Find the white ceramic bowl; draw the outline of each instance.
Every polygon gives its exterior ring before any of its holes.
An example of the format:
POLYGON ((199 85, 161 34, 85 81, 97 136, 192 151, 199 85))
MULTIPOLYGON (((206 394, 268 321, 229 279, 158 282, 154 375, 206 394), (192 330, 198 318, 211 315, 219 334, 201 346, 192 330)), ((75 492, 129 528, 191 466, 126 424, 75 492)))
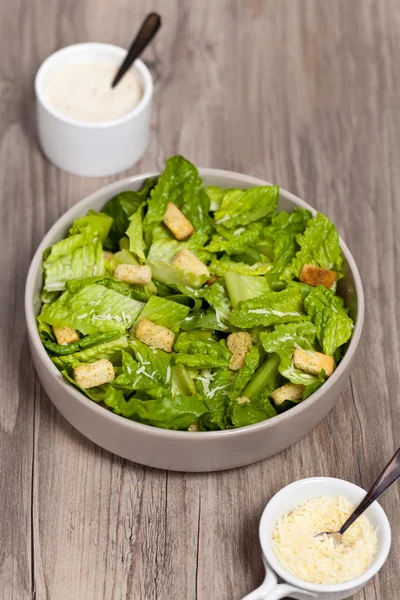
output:
POLYGON ((150 114, 153 86, 151 74, 145 65, 141 60, 136 60, 132 68, 141 84, 143 92, 140 102, 132 111, 120 118, 111 121, 96 123, 87 123, 71 119, 58 112, 47 102, 45 92, 47 80, 52 73, 61 67, 72 64, 102 63, 115 65, 116 70, 126 55, 126 50, 113 45, 100 43, 84 43, 66 47, 49 56, 40 66, 35 79, 38 133, 40 144, 47 158, 58 167, 77 175, 98 177, 111 175, 129 168, 142 157, 148 145, 150 130, 150 114))
POLYGON ((347 582, 333 585, 325 585, 313 584, 300 580, 285 569, 275 556, 271 543, 272 533, 278 519, 284 514, 310 499, 320 496, 333 497, 343 496, 353 505, 358 505, 365 495, 365 490, 345 480, 325 477, 318 477, 300 480, 289 485, 280 490, 269 502, 263 512, 260 523, 259 534, 266 574, 264 582, 258 589, 246 596, 243 600, 276 600, 287 597, 302 600, 310 599, 321 600, 342 600, 351 596, 364 587, 368 582, 382 567, 387 558, 391 544, 391 531, 389 522, 381 506, 376 501, 366 510, 365 515, 377 530, 378 542, 378 549, 372 563, 365 573, 347 582), (282 583, 278 583, 277 575, 282 583))
MULTIPOLYGON (((34 363, 43 387, 54 404, 68 421, 88 438, 108 450, 127 459, 149 466, 180 471, 212 471, 231 468, 252 463, 272 455, 292 445, 314 428, 326 415, 339 397, 348 377, 361 334, 364 312, 364 299, 362 285, 357 267, 346 245, 341 240, 341 245, 345 259, 345 277, 340 283, 340 289, 356 321, 352 338, 343 360, 333 374, 322 387, 305 401, 288 411, 269 420, 238 429, 198 433, 166 430, 138 423, 114 414, 91 401, 65 381, 48 356, 39 338, 36 323, 36 317, 40 310, 40 293, 42 286, 42 254, 47 247, 63 238, 74 220, 91 209, 100 210, 111 197, 125 189, 138 190, 148 176, 153 177, 158 174, 151 173, 129 178, 104 187, 75 205, 56 222, 42 241, 31 263, 26 285, 25 306, 29 340, 34 363)), ((215 185, 224 188, 246 188, 267 183, 248 176, 221 170, 199 169, 200 173, 206 185, 215 185)), ((311 207, 291 193, 280 190, 279 210, 292 210, 299 205, 314 211, 311 207)))

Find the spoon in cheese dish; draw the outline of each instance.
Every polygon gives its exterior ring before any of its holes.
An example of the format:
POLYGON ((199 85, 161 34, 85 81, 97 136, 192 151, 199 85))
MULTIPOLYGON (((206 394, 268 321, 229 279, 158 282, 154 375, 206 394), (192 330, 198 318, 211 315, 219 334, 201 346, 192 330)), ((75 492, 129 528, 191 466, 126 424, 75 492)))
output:
POLYGON ((324 535, 331 536, 336 544, 341 543, 342 536, 346 531, 363 512, 389 488, 400 476, 400 447, 386 466, 365 497, 338 531, 332 532, 321 532, 315 533, 313 537, 321 536, 324 535))

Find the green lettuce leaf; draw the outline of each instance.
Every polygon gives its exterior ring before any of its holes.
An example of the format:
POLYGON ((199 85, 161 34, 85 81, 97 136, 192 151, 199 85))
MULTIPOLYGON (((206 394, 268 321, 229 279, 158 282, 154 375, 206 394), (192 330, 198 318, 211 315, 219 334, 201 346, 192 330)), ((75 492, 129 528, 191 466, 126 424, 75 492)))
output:
POLYGON ((209 308, 206 310, 197 310, 190 313, 181 324, 181 329, 184 331, 190 331, 194 329, 200 329, 222 331, 224 332, 232 329, 222 321, 221 318, 217 318, 216 312, 213 309, 209 308))
POLYGON ((227 272, 224 277, 230 299, 234 308, 237 308, 240 301, 249 300, 260 296, 270 291, 270 288, 267 279, 264 277, 240 275, 240 274, 232 272, 227 272))
POLYGON ((260 348, 257 346, 253 346, 246 355, 245 364, 234 376, 230 393, 230 398, 233 400, 242 395, 242 393, 254 374, 257 370, 259 366, 261 357, 260 348))
POLYGON ((206 192, 210 200, 210 210, 215 212, 219 208, 222 201, 224 195, 228 190, 223 189, 217 186, 210 186, 206 188, 206 192))
POLYGON ((274 260, 273 267, 268 276, 269 279, 275 276, 279 277, 285 269, 291 262, 299 249, 296 237, 305 230, 307 223, 311 217, 311 212, 306 209, 298 208, 293 212, 289 213, 283 211, 272 218, 271 225, 264 230, 264 236, 272 238, 274 242, 274 260))
POLYGON ((62 370, 75 368, 77 366, 82 363, 89 363, 104 358, 109 360, 114 364, 120 363, 121 357, 121 353, 128 345, 128 341, 127 336, 124 335, 119 338, 100 344, 96 346, 63 356, 53 356, 51 359, 58 369, 62 370))
POLYGON ((177 430, 187 430, 192 424, 196 423, 201 415, 205 413, 208 409, 198 397, 182 396, 168 397, 149 400, 135 396, 123 401, 123 395, 107 390, 108 395, 104 400, 110 408, 119 414, 126 417, 142 423, 162 428, 177 430))
POLYGON ((145 244, 143 238, 143 229, 142 224, 143 220, 141 207, 134 213, 129 218, 129 225, 126 234, 129 239, 129 251, 136 257, 138 261, 143 263, 146 259, 145 252, 145 244))
POLYGON ((43 262, 44 278, 44 291, 49 292, 60 291, 64 289, 67 281, 71 279, 80 279, 97 275, 101 276, 104 275, 104 259, 101 242, 97 241, 74 249, 71 253, 61 256, 57 260, 47 261, 43 262))
POLYGON ((140 315, 140 320, 145 318, 156 324, 166 327, 175 333, 178 333, 181 323, 187 316, 189 314, 190 308, 184 305, 162 298, 156 296, 152 296, 143 309, 140 315))
POLYGON ((113 220, 105 214, 90 210, 86 216, 78 218, 71 226, 68 237, 58 242, 46 250, 44 254, 44 265, 46 266, 53 262, 58 260, 62 257, 71 255, 75 250, 84 246, 90 243, 94 243, 98 240, 103 243, 108 234, 113 220))
POLYGON ((213 260, 209 266, 210 273, 220 276, 225 276, 226 273, 233 272, 243 275, 254 276, 265 275, 271 268, 271 263, 257 263, 250 265, 243 262, 236 262, 225 258, 220 260, 213 260))
POLYGON ((246 227, 240 227, 233 232, 229 232, 229 240, 221 236, 213 236, 213 237, 207 248, 210 252, 225 252, 229 255, 241 254, 256 246, 264 227, 262 223, 252 223, 246 227))
POLYGON ((229 408, 229 416, 233 426, 236 427, 242 427, 264 421, 277 415, 276 409, 272 405, 269 399, 268 391, 265 391, 255 398, 249 403, 240 404, 236 402, 232 402, 229 408))
POLYGON ((273 332, 260 334, 261 341, 264 348, 267 353, 275 353, 280 356, 279 372, 292 383, 307 385, 317 382, 320 378, 304 372, 293 365, 293 353, 296 347, 307 350, 315 351, 316 328, 312 322, 304 322, 302 323, 291 323, 277 326, 273 332))
POLYGON ((53 303, 49 305, 44 305, 38 319, 39 323, 44 322, 58 327, 67 326, 74 328, 84 334, 104 333, 108 331, 123 331, 132 327, 143 307, 142 303, 97 284, 85 286, 76 293, 67 290, 53 303))
POLYGON ((217 225, 223 223, 227 228, 231 229, 245 226, 259 220, 272 217, 277 207, 279 196, 279 186, 261 186, 248 189, 244 191, 240 190, 231 190, 226 192, 223 197, 220 207, 215 213, 215 221, 217 225))
POLYGON ((174 348, 177 353, 175 357, 176 364, 183 364, 190 367, 197 367, 205 369, 215 367, 228 367, 232 353, 227 347, 225 340, 217 341, 202 339, 192 333, 185 332, 180 334, 174 348))
POLYGON ((237 308, 232 311, 230 318, 231 324, 241 328, 248 329, 252 327, 261 325, 266 326, 297 321, 303 321, 309 318, 304 314, 302 297, 300 293, 292 290, 284 290, 280 292, 270 291, 263 295, 253 299, 240 302, 237 308))
POLYGON ((232 308, 231 302, 228 295, 224 280, 220 278, 205 290, 203 297, 214 310, 217 323, 216 329, 224 331, 229 329, 229 319, 232 308))
POLYGON ((310 264, 338 272, 338 279, 343 275, 342 271, 343 259, 339 243, 339 238, 337 230, 330 220, 323 214, 317 213, 316 217, 309 220, 306 228, 303 234, 298 234, 296 238, 300 248, 296 255, 291 262, 285 269, 282 274, 282 279, 289 280, 295 277, 298 278, 304 264, 310 264))
POLYGON ((201 416, 200 421, 200 428, 203 430, 212 430, 225 429, 227 422, 226 411, 229 399, 229 391, 232 378, 232 372, 226 369, 214 369, 212 373, 208 368, 200 372, 196 379, 196 386, 198 392, 209 411, 201 416))
POLYGON ((161 398, 165 396, 171 396, 171 369, 170 365, 171 355, 159 350, 152 351, 149 347, 137 340, 133 340, 129 345, 129 349, 134 351, 136 360, 127 352, 122 352, 122 368, 121 372, 113 382, 113 386, 126 392, 141 391, 153 398, 161 398))
POLYGON ((107 250, 114 251, 118 250, 120 238, 124 235, 129 225, 129 217, 138 210, 140 206, 147 198, 150 191, 154 184, 153 180, 146 180, 140 191, 124 191, 109 200, 102 211, 113 218, 112 226, 104 246, 107 250))
POLYGON ((335 295, 335 293, 322 286, 319 286, 311 291, 304 300, 305 309, 317 329, 317 336, 324 353, 329 355, 333 355, 338 347, 346 343, 351 337, 354 325, 352 319, 348 316, 344 307, 343 299, 335 295))
POLYGON ((160 224, 166 211, 168 203, 172 202, 182 211, 192 224, 195 229, 194 237, 203 234, 210 235, 212 231, 211 221, 208 214, 210 207, 210 200, 206 192, 202 181, 195 166, 180 155, 168 158, 165 168, 151 194, 148 203, 148 209, 143 224, 144 231, 149 234, 156 225, 160 224))

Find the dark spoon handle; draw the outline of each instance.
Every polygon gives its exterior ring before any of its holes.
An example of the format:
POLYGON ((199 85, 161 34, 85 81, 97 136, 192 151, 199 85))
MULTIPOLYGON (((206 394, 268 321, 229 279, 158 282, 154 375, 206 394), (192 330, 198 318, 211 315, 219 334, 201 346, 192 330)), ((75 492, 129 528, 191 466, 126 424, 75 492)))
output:
POLYGON ((400 476, 400 447, 386 466, 365 497, 343 525, 339 531, 342 535, 362 513, 394 483, 400 476))
POLYGON ((157 32, 161 25, 161 16, 154 12, 148 15, 145 19, 127 54, 127 55, 117 72, 112 82, 111 87, 114 88, 125 74, 127 71, 153 38, 157 32))

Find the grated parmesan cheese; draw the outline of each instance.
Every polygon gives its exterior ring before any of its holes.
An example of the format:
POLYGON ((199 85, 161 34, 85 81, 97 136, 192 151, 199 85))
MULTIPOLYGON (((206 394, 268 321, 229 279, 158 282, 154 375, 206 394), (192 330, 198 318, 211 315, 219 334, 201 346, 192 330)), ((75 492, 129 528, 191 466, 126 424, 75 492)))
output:
POLYGON ((343 497, 332 498, 324 497, 319 497, 311 499, 295 508, 292 512, 284 515, 279 519, 272 533, 272 544, 275 555, 283 566, 291 573, 300 579, 311 583, 322 584, 336 584, 351 580, 365 572, 369 567, 376 553, 377 547, 377 536, 369 520, 362 514, 345 533, 340 544, 335 544, 332 536, 324 536, 312 537, 315 533, 325 531, 338 531, 355 508, 343 497))

